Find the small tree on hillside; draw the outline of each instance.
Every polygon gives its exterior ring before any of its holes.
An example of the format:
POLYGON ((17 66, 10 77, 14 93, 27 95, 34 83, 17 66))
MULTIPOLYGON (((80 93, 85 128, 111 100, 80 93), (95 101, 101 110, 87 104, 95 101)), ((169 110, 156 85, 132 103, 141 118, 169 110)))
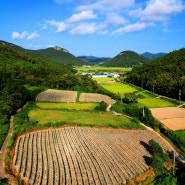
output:
POLYGON ((95 107, 95 110, 104 111, 106 111, 106 109, 108 105, 106 102, 102 101, 101 101, 99 105, 95 107))

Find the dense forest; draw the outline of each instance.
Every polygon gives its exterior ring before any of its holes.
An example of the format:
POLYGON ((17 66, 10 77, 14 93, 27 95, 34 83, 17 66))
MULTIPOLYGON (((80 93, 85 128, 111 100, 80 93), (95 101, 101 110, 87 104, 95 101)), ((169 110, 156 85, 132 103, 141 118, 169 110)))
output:
POLYGON ((63 89, 67 89, 88 92, 98 92, 101 90, 99 85, 94 81, 93 81, 87 76, 82 76, 76 75, 76 71, 69 66, 63 65, 58 66, 47 62, 42 59, 33 57, 29 57, 25 55, 21 52, 16 51, 11 47, 5 44, 1 43, 0 46, 0 105, 0 128, 1 126, 0 135, 0 148, 9 129, 9 123, 10 115, 14 113, 19 108, 32 98, 25 87, 25 85, 45 87, 46 88, 63 89))
POLYGON ((126 81, 128 82, 136 85, 158 94, 184 101, 185 99, 185 48, 179 49, 181 50, 171 52, 168 54, 164 56, 151 61, 144 64, 143 65, 134 67, 130 73, 128 75, 126 81))

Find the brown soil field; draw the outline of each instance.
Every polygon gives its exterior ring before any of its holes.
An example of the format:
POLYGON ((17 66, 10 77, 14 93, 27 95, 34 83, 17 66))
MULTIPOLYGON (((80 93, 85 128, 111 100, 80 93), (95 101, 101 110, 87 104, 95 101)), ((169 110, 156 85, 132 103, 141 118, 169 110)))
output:
POLYGON ((120 185, 125 183, 141 174, 147 172, 150 168, 147 162, 151 156, 147 149, 149 140, 153 139, 158 142, 159 142, 165 151, 170 150, 164 141, 157 135, 149 130, 130 130, 106 128, 73 127, 63 127, 58 129, 52 129, 32 132, 24 134, 17 139, 13 161, 13 168, 16 172, 14 173, 21 178, 20 179, 24 180, 25 184, 49 184, 53 185, 58 184, 62 185, 65 184, 82 184, 86 185, 97 184, 108 184, 120 185))
POLYGON ((172 130, 178 130, 185 129, 185 110, 184 108, 174 107, 167 107, 165 108, 154 108, 150 109, 153 115, 159 122, 163 124, 167 127, 172 130))

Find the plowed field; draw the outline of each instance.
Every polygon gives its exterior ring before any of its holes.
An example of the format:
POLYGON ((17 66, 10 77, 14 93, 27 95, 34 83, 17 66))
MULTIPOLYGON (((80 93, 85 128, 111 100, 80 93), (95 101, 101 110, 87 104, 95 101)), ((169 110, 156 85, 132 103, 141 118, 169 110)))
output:
POLYGON ((21 178, 28 184, 44 185, 49 184, 53 185, 58 184, 63 185, 78 184, 82 185, 101 184, 115 184, 113 185, 124 183, 129 179, 133 178, 146 171, 150 168, 147 163, 147 159, 150 155, 146 148, 147 145, 150 139, 154 139, 158 142, 167 150, 167 148, 161 139, 156 135, 154 133, 147 130, 131 130, 117 129, 99 128, 77 127, 62 127, 64 128, 38 131, 25 134, 19 137, 16 143, 13 163, 14 167, 21 178))
POLYGON ((155 108, 151 109, 151 111, 154 117, 163 124, 167 127, 172 130, 176 130, 185 129, 185 109, 176 107, 169 107, 165 108, 155 108))

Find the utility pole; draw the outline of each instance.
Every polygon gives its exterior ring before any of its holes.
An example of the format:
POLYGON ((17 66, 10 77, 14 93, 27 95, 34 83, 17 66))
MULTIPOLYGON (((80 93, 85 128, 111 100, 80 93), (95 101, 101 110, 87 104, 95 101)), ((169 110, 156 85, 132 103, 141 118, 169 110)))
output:
POLYGON ((153 95, 154 93, 154 84, 152 90, 153 88, 153 95))
POLYGON ((145 110, 143 106, 143 117, 145 117, 145 110))
POLYGON ((173 176, 174 174, 175 169, 174 171, 175 168, 175 149, 173 152, 174 156, 173 154, 173 176))
POLYGON ((179 89, 179 101, 181 101, 181 95, 182 91, 183 90, 179 89))

